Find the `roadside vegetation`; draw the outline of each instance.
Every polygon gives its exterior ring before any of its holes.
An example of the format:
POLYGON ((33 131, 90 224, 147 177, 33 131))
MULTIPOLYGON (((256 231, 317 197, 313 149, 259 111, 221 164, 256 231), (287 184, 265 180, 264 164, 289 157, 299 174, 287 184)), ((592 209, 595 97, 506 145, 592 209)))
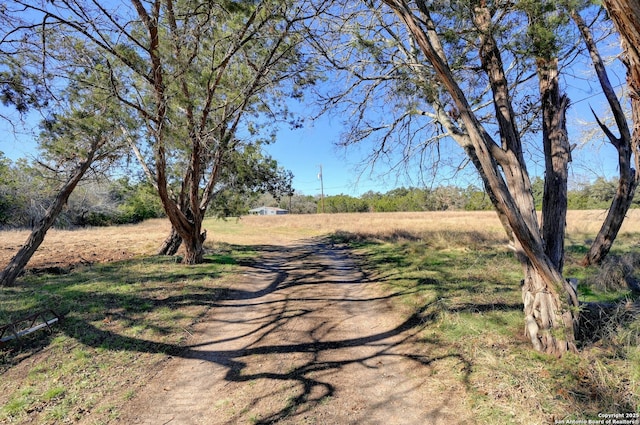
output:
MULTIPOLYGON (((207 242, 206 262, 186 268, 173 257, 153 257, 153 245, 127 260, 78 266, 69 273, 58 275, 27 272, 15 287, 3 288, 0 303, 1 325, 40 308, 52 308, 65 316, 62 322, 54 326, 52 335, 43 330, 0 348, 0 423, 117 423, 119 408, 138 393, 169 357, 177 354, 191 335, 194 325, 233 287, 234 277, 242 265, 259 257, 264 246, 282 246, 308 238, 329 238, 336 244, 347 244, 370 280, 377 283, 381 294, 398 294, 396 307, 408 316, 418 312, 422 320, 422 348, 432 356, 450 356, 433 369, 446 382, 453 380, 465 389, 464 411, 472 411, 478 423, 548 423, 556 419, 597 419, 598 413, 640 412, 640 321, 622 313, 616 319, 604 324, 597 340, 583 342, 579 354, 569 354, 560 359, 532 351, 523 333, 520 286, 521 268, 509 249, 499 222, 493 212, 437 212, 429 213, 352 214, 258 217, 205 221, 205 227, 217 238, 207 242)), ((568 228, 566 276, 578 277, 580 301, 634 301, 624 282, 633 277, 640 259, 637 242, 640 231, 640 216, 631 212, 605 268, 599 269, 578 266, 586 246, 596 230, 601 211, 571 212, 568 228)), ((149 221, 126 229, 129 234, 149 235, 149 221)), ((68 232, 78 238, 97 234, 98 229, 68 232)), ((153 220, 160 236, 169 224, 153 220)), ((104 248, 119 241, 106 239, 97 241, 104 248)))
MULTIPOLYGON (((625 1, 585 2, 520 1, 501 4, 482 2, 451 7, 423 1, 231 1, 198 3, 157 0, 98 5, 93 2, 30 2, 7 0, 0 14, 4 34, 0 39, 0 101, 10 110, 1 116, 18 135, 32 135, 37 148, 35 171, 57 181, 44 206, 29 203, 41 217, 22 221, 33 231, 0 274, 0 286, 12 287, 52 226, 65 224, 60 216, 80 181, 136 171, 152 186, 172 227, 159 252, 171 255, 182 245, 184 265, 204 262, 204 220, 213 208, 226 217, 239 210, 245 193, 271 193, 277 200, 286 196, 293 211, 293 174, 264 152, 283 127, 302 128, 323 115, 339 117, 338 145, 360 151, 364 156, 355 158, 359 172, 410 177, 408 181, 429 181, 433 177, 453 178, 468 165, 474 171, 506 230, 523 268, 523 298, 526 333, 534 350, 556 355, 577 352, 579 302, 576 293, 563 274, 566 219, 569 208, 607 208, 602 225, 585 252, 583 264, 600 264, 605 259, 631 206, 640 178, 638 137, 640 101, 611 85, 626 71, 628 91, 640 91, 640 59, 632 48, 640 36, 629 29, 638 12, 625 1), (580 145, 592 152, 604 139, 617 152, 615 187, 605 199, 570 200, 572 151, 580 145), (580 136, 570 135, 567 119, 574 91, 565 78, 588 72, 586 77, 606 98, 607 107, 592 109, 597 133, 575 120, 584 131, 580 136)), ((75 225, 120 223, 142 219, 125 208, 113 218, 83 212, 71 220, 75 225)), ((418 210, 444 210, 455 204, 445 191, 418 201, 418 210)), ((355 209, 373 212, 405 210, 403 203, 381 201, 373 194, 371 203, 355 209)), ((353 211, 349 197, 339 196, 326 202, 332 211, 353 211)), ((459 209, 489 208, 473 187, 473 202, 459 209)), ((15 205, 9 194, 0 193, 0 207, 15 205)))
MULTIPOLYGON (((463 188, 452 186, 439 186, 434 188, 402 187, 383 192, 369 191, 359 196, 341 194, 325 196, 323 204, 318 194, 302 194, 294 191, 276 198, 270 193, 251 192, 237 193, 232 196, 222 196, 221 205, 214 203, 207 212, 208 216, 240 216, 246 214, 249 209, 262 206, 280 207, 294 214, 314 214, 322 211, 324 203, 324 213, 450 211, 493 211, 491 201, 481 188, 474 186, 463 188)), ((104 226, 137 223, 146 219, 164 217, 165 213, 154 187, 140 176, 111 178, 107 176, 101 176, 80 183, 70 197, 68 203, 55 222, 54 228, 70 229, 89 226, 104 226)), ((37 163, 31 164, 23 160, 14 162, 0 154, 0 218, 0 229, 19 229, 30 228, 41 219, 50 205, 52 194, 55 190, 55 180, 49 177, 37 163)), ((576 183, 568 193, 569 208, 573 210, 606 209, 615 193, 618 183, 617 179, 598 178, 592 182, 576 183)), ((542 209, 543 180, 539 178, 532 183, 537 210, 542 209)), ((630 208, 640 208, 640 195, 636 194, 630 208)))
POLYGON ((51 308, 63 317, 51 335, 42 330, 0 348, 0 371, 2 375, 0 403, 0 422, 53 424, 86 421, 90 423, 107 423, 118 418, 118 408, 135 394, 162 366, 163 361, 181 351, 183 342, 190 336, 192 327, 231 286, 234 263, 245 254, 218 253, 208 256, 205 263, 185 270, 173 257, 149 257, 81 267, 66 275, 30 274, 22 278, 20 287, 4 289, 0 312, 0 323, 4 324, 43 308, 51 308))
MULTIPOLYGON (((504 243, 481 231, 446 231, 361 233, 339 232, 333 235, 334 242, 346 243, 353 248, 374 280, 381 282, 385 291, 404 293, 397 306, 409 312, 419 312, 424 319, 423 348, 433 356, 455 354, 465 361, 458 365, 459 380, 467 387, 467 409, 472 409, 479 423, 553 423, 554 419, 597 420, 601 412, 640 412, 640 320, 625 320, 624 313, 604 323, 598 323, 597 340, 582 341, 580 355, 568 355, 559 359, 531 351, 523 334, 522 303, 518 285, 521 274, 520 266, 504 243)), ((613 253, 610 260, 609 275, 579 268, 580 255, 568 255, 568 268, 584 282, 579 289, 580 301, 609 301, 632 300, 621 275, 625 273, 618 260, 623 255, 639 264, 640 254, 636 249, 613 253)), ((637 234, 627 234, 625 240, 632 245, 637 238, 637 234)), ((570 247, 578 252, 584 252, 584 244, 570 247)))

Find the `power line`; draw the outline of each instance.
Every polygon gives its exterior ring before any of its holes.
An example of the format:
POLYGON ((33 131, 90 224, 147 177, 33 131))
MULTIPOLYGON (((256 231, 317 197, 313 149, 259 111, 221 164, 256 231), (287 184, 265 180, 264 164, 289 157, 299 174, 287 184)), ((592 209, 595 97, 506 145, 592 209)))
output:
MULTIPOLYGON (((599 91, 599 92, 592 94, 576 101, 571 101, 572 104, 577 104, 597 96, 603 95, 604 93, 603 91, 599 91)), ((616 89, 621 87, 626 86, 626 83, 621 83, 617 85, 612 87, 612 88, 616 89)))

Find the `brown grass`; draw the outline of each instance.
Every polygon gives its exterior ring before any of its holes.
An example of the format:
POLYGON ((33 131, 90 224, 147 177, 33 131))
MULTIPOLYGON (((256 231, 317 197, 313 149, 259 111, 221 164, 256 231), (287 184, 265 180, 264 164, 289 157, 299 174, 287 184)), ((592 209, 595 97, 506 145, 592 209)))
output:
MULTIPOLYGON (((447 243, 453 236, 468 232, 472 232, 483 240, 498 243, 506 243, 505 234, 495 213, 490 211, 469 212, 464 211, 336 214, 261 216, 248 216, 223 220, 209 219, 204 222, 208 232, 208 246, 218 242, 242 245, 283 245, 303 239, 327 235, 341 231, 386 239, 400 239, 404 237, 424 237, 435 238, 439 246, 447 243)), ((154 254, 170 230, 170 225, 167 219, 156 219, 135 225, 69 230, 50 230, 41 246, 27 266, 33 269, 86 263, 107 262, 154 254)), ((605 215, 605 211, 569 211, 567 230, 569 239, 582 243, 595 236, 605 215)), ((4 266, 17 251, 30 234, 27 230, 0 231, 0 266, 4 266)), ((620 235, 640 233, 640 210, 630 211, 621 231, 620 235)))
POLYGON ((359 234, 376 235, 386 237, 396 234, 422 234, 426 232, 471 231, 481 231, 489 236, 503 240, 504 232, 494 212, 474 212, 452 211, 450 212, 417 212, 383 213, 333 214, 305 215, 258 216, 247 216, 237 220, 229 220, 224 224, 212 220, 207 222, 207 227, 212 231, 209 236, 220 242, 243 244, 284 244, 301 239, 326 235, 341 231, 359 234))
MULTIPOLYGON (((86 263, 107 262, 154 254, 170 230, 170 223, 166 220, 150 220, 140 224, 123 226, 91 228, 74 230, 61 230, 53 229, 48 232, 43 243, 34 255, 27 268, 65 267, 75 264, 86 263)), ((26 230, 0 231, 0 266, 4 266, 26 240, 30 232, 26 230)))
MULTIPOLYGON (((569 211, 567 218, 567 233, 570 235, 595 235, 599 229, 606 215, 606 210, 588 210, 584 211, 569 211)), ((633 209, 628 212, 624 223, 620 231, 621 234, 630 233, 636 233, 640 232, 640 209, 633 209)))
MULTIPOLYGON (((440 245, 448 243, 452 236, 459 237, 464 234, 471 234, 485 241, 502 244, 507 242, 505 233, 494 211, 445 211, 439 212, 358 213, 345 214, 290 215, 270 216, 250 216, 224 221, 210 219, 205 224, 209 231, 209 241, 248 245, 283 245, 297 240, 342 232, 364 236, 392 240, 415 237, 422 238, 429 237, 439 239, 440 245)), ((597 233, 606 214, 605 210, 590 210, 588 211, 569 211, 567 219, 567 234, 569 243, 588 244, 597 233)), ((620 237, 640 233, 640 210, 632 210, 628 214, 620 233, 620 237)))

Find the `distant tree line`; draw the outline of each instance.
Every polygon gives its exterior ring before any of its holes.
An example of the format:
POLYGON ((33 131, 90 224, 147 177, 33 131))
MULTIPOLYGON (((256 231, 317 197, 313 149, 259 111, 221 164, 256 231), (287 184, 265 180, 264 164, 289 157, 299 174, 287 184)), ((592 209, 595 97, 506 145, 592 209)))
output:
MULTIPOLYGON (((69 228, 85 226, 104 226, 139 222, 146 219, 160 217, 164 214, 159 198, 151 185, 145 182, 133 183, 127 176, 113 179, 95 177, 84 179, 71 196, 62 212, 57 218, 55 226, 59 228, 69 228)), ((56 190, 57 182, 51 170, 36 163, 30 163, 22 159, 14 163, 0 154, 0 228, 32 228, 44 215, 51 203, 52 193, 56 190)))
MULTIPOLYGON (((153 187, 146 181, 132 182, 127 176, 110 180, 103 179, 84 182, 71 197, 65 209, 59 218, 56 227, 65 228, 84 226, 103 226, 136 223, 147 219, 165 216, 161 203, 153 187)), ((431 189, 399 187, 385 193, 369 191, 358 197, 342 194, 324 197, 324 208, 326 213, 430 211, 462 210, 471 211, 493 210, 492 204, 484 191, 474 185, 463 188, 452 186, 442 186, 431 189)), ((0 190, 0 225, 11 227, 30 227, 46 211, 49 190, 46 177, 36 169, 21 163, 8 168, 11 178, 2 177, 3 184, 0 190)), ((310 214, 323 212, 321 198, 317 196, 294 193, 289 196, 281 196, 279 200, 269 193, 221 194, 219 203, 213 204, 207 216, 242 216, 251 208, 262 205, 276 206, 288 210, 294 214, 310 214)), ((569 208, 575 210, 606 209, 617 187, 617 179, 598 178, 594 182, 581 184, 568 192, 569 208)), ((542 180, 538 179, 533 182, 537 210, 542 208, 542 180)), ((632 208, 640 207, 640 195, 635 195, 632 208)))
MULTIPOLYGON (((137 176, 123 171, 115 176, 109 176, 102 173, 89 173, 80 183, 70 196, 64 208, 55 221, 55 228, 73 228, 89 226, 105 226, 136 223, 151 218, 167 217, 156 189, 143 175, 137 176)), ((60 182, 56 172, 41 162, 23 159, 13 162, 0 152, 0 229, 21 228, 34 228, 50 207, 60 182)), ((217 192, 215 201, 210 203, 207 210, 207 216, 231 217, 246 214, 261 196, 267 196, 270 202, 275 202, 293 191, 289 186, 293 175, 277 166, 277 162, 271 160, 260 162, 264 157, 260 155, 256 161, 246 163, 254 166, 234 170, 234 178, 217 192)), ((300 213, 315 213, 316 204, 313 197, 303 197, 305 203, 295 201, 300 213)))
MULTIPOLYGON (((472 185, 465 188, 450 185, 432 188, 399 187, 385 193, 369 191, 358 197, 343 194, 324 196, 324 213, 330 213, 439 211, 452 210, 480 211, 493 209, 490 199, 482 189, 472 185)), ((574 188, 568 191, 568 204, 570 209, 579 210, 609 208, 610 200, 617 190, 618 182, 616 178, 610 179, 599 177, 595 181, 576 184, 574 188)), ((322 213, 322 203, 319 196, 303 195, 295 193, 292 197, 283 197, 278 201, 267 194, 256 199, 251 206, 255 207, 260 205, 275 206, 286 209, 295 214, 322 213)), ((538 178, 533 181, 534 197, 538 211, 542 208, 543 180, 538 178)), ((636 194, 631 207, 637 209, 640 205, 640 195, 636 194)))
MULTIPOLYGON (((130 177, 105 178, 87 178, 74 192, 56 222, 57 228, 70 228, 86 226, 104 226, 134 223, 147 219, 165 216, 160 200, 153 186, 143 179, 136 181, 130 177)), ((470 211, 492 210, 491 201, 483 190, 475 186, 463 188, 451 185, 432 188, 399 187, 385 193, 369 191, 358 197, 342 194, 324 197, 324 213, 388 212, 464 210, 470 211)), ((48 207, 56 181, 46 168, 22 159, 14 163, 0 154, 0 228, 31 228, 44 214, 48 207)), ((264 205, 284 208, 295 214, 322 213, 321 197, 296 193, 281 193, 278 199, 266 190, 264 192, 219 194, 219 202, 212 204, 207 214, 219 216, 242 216, 251 208, 264 205)), ((601 177, 592 182, 575 185, 574 189, 568 191, 569 209, 606 209, 618 185, 617 179, 606 179, 601 177)), ((533 181, 533 190, 537 209, 542 207, 543 180, 538 178, 533 181)), ((635 195, 632 208, 640 207, 640 195, 635 195)))

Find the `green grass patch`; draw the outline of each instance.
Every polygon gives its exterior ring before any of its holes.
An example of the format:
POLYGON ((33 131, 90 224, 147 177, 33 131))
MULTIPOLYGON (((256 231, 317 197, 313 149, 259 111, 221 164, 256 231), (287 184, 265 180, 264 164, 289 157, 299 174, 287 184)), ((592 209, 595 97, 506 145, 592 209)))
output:
MULTIPOLYGON (((533 351, 524 336, 520 288, 521 268, 502 240, 494 240, 480 232, 448 231, 413 232, 392 230, 380 235, 340 231, 330 238, 335 243, 349 245, 372 281, 380 282, 380 290, 392 296, 398 309, 420 321, 422 349, 443 391, 453 388, 466 402, 455 408, 473 412, 474 423, 548 423, 555 419, 594 419, 602 412, 640 411, 640 320, 631 321, 611 329, 605 339, 584 347, 582 353, 557 359, 533 351)), ((0 323, 6 323, 39 309, 52 308, 65 317, 53 327, 54 332, 40 331, 0 349, 0 423, 73 423, 89 416, 98 424, 118 419, 118 406, 135 396, 148 377, 146 372, 182 350, 191 326, 230 292, 236 265, 250 263, 267 245, 206 244, 211 253, 204 264, 193 266, 178 265, 174 258, 154 257, 80 268, 67 275, 25 275, 16 287, 0 289, 0 323)), ((637 234, 621 235, 621 247, 612 251, 611 268, 583 268, 578 265, 586 247, 585 240, 573 239, 567 253, 565 275, 579 278, 581 301, 617 301, 629 295, 619 284, 637 275, 637 234)), ((215 234, 243 235, 245 223, 229 221, 207 224, 218 226, 215 234)), ((289 235, 300 231, 283 225, 276 233, 289 235)))
POLYGON ((44 329, 0 348, 0 423, 20 423, 28 419, 41 423, 73 423, 90 412, 97 422, 106 422, 117 415, 117 405, 133 396, 148 377, 146 373, 150 365, 157 364, 168 355, 179 353, 191 327, 209 308, 228 293, 228 283, 238 261, 244 261, 252 256, 249 250, 238 252, 226 245, 223 253, 207 255, 205 263, 194 266, 183 266, 170 257, 155 257, 83 267, 65 275, 24 275, 15 287, 0 289, 0 323, 7 323, 39 310, 52 308, 64 318, 53 326, 53 334, 44 329))
MULTIPOLYGON (((381 285, 385 292, 395 294, 396 306, 410 314, 420 313, 423 325, 422 336, 425 351, 434 357, 464 359, 469 365, 459 376, 459 382, 448 380, 443 387, 463 384, 467 404, 458 408, 473 411, 476 423, 549 423, 556 419, 596 419, 600 412, 640 412, 640 357, 637 338, 640 333, 640 320, 613 329, 608 339, 585 347, 579 355, 567 355, 560 360, 534 351, 525 337, 520 286, 522 269, 512 253, 503 243, 454 232, 447 233, 447 242, 431 233, 407 235, 401 238, 340 232, 333 236, 334 242, 346 243, 355 250, 362 265, 381 285)), ((578 264, 585 252, 581 245, 575 245, 568 250, 566 267, 568 275, 580 277, 579 298, 583 301, 617 301, 630 294, 628 290, 594 285, 594 279, 607 279, 595 268, 583 268, 578 264)), ((619 261, 620 252, 611 254, 620 280, 634 272, 635 257, 619 261)))
POLYGON ((48 402, 60 397, 64 395, 66 391, 65 387, 61 386, 56 386, 56 387, 48 389, 43 393, 42 398, 45 402, 48 402))

